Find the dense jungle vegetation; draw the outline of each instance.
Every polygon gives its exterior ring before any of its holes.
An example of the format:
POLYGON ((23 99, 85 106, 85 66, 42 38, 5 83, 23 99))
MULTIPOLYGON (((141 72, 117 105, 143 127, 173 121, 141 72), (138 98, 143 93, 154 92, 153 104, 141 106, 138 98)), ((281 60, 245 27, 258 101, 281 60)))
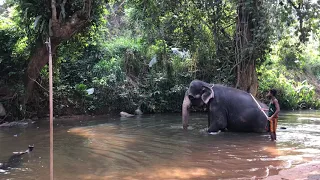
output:
POLYGON ((48 114, 48 53, 46 45, 47 37, 51 38, 54 62, 54 115, 101 114, 125 111, 132 113, 139 107, 144 113, 180 112, 184 93, 191 80, 198 79, 213 83, 220 83, 247 91, 263 100, 267 91, 271 88, 276 88, 279 92, 278 98, 282 109, 296 109, 319 108, 320 80, 319 28, 320 24, 320 1, 310 0, 213 0, 161 0, 112 0, 108 1, 97 0, 4 0, 0 8, 0 101, 8 112, 5 118, 14 120, 25 118, 42 117, 48 114))

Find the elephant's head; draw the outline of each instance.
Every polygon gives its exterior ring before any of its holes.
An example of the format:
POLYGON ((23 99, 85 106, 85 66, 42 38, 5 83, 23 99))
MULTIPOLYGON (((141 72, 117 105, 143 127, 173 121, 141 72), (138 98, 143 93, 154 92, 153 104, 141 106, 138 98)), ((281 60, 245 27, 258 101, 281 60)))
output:
POLYGON ((189 113, 189 109, 191 106, 192 105, 197 106, 201 106, 204 104, 208 104, 210 100, 210 99, 214 98, 214 93, 212 87, 214 86, 205 82, 197 80, 193 80, 190 84, 189 88, 188 89, 185 94, 182 107, 182 118, 183 128, 186 129, 187 129, 188 125, 189 113))

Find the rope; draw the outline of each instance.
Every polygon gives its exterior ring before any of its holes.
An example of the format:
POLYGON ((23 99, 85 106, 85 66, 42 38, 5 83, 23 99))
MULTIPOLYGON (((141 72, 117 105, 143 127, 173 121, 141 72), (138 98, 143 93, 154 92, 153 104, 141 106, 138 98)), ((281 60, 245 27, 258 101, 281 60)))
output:
POLYGON ((259 108, 263 113, 266 117, 268 120, 268 117, 266 113, 262 110, 260 109, 262 109, 260 105, 256 100, 251 93, 250 94, 252 98, 258 106, 259 108))

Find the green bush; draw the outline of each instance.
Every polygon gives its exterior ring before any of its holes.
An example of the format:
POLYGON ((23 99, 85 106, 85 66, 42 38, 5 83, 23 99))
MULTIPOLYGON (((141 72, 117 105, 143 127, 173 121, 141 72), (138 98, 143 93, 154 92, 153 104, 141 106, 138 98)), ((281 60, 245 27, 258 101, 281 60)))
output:
POLYGON ((258 70, 261 75, 259 79, 259 87, 260 97, 265 98, 266 93, 272 88, 278 89, 278 93, 277 97, 279 101, 281 108, 286 109, 297 109, 316 108, 320 108, 320 102, 316 95, 314 87, 307 82, 308 81, 299 82, 292 79, 287 78, 284 73, 288 72, 285 67, 277 66, 277 68, 274 66, 263 66, 258 70))

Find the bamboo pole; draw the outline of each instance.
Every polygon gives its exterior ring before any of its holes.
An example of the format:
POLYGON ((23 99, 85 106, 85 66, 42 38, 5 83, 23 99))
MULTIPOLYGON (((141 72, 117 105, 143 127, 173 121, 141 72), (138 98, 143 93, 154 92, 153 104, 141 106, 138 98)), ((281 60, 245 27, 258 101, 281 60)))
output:
POLYGON ((49 98, 50 116, 50 180, 53 180, 53 87, 52 62, 51 42, 51 41, 50 37, 49 37, 47 42, 49 54, 49 98))
POLYGON ((258 106, 262 112, 263 112, 267 119, 268 119, 268 118, 267 114, 263 111, 260 105, 256 100, 251 93, 250 94, 252 98, 258 106))

